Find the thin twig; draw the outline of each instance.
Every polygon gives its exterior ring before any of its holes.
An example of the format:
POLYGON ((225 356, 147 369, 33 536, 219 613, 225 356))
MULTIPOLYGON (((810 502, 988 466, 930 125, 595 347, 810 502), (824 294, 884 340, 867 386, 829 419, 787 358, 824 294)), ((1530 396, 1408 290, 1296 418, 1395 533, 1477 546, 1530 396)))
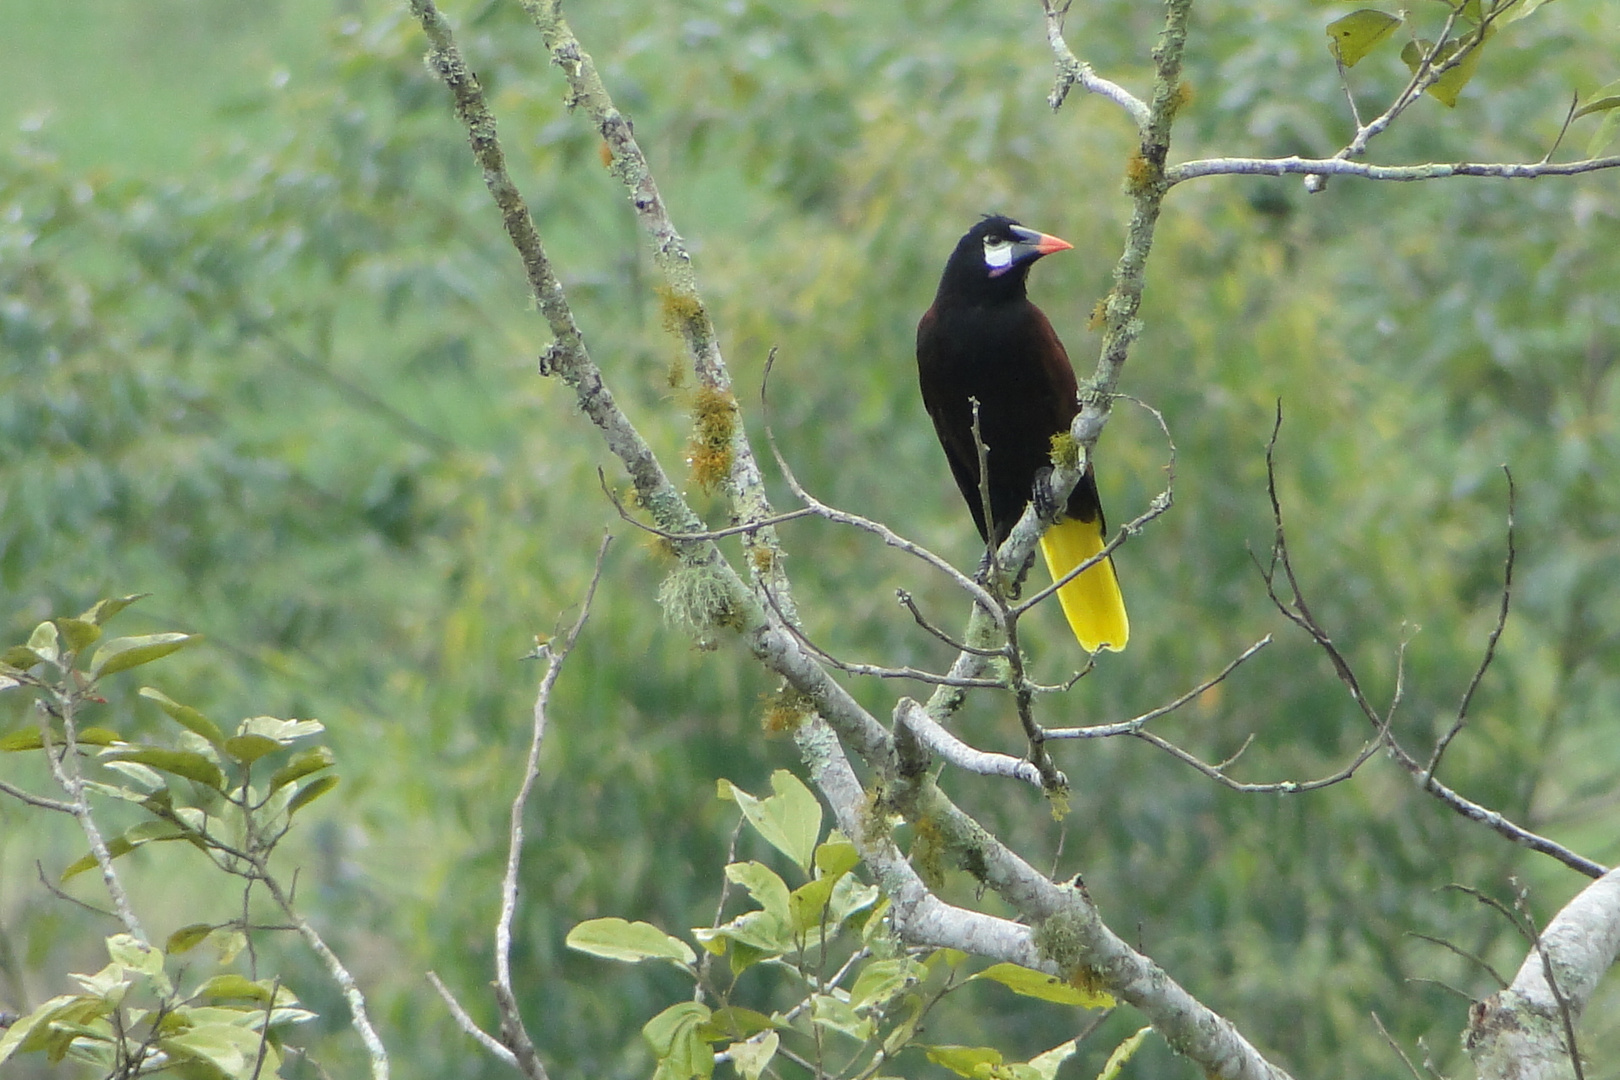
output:
POLYGON ((517 1056, 498 1040, 481 1029, 435 972, 429 971, 426 978, 439 994, 459 1027, 476 1041, 488 1052, 509 1066, 518 1068, 517 1056))
POLYGON ((814 516, 816 511, 808 507, 801 508, 756 521, 720 529, 696 532, 677 532, 663 529, 641 521, 634 517, 623 504, 622 500, 609 484, 604 470, 599 467, 598 471, 601 487, 619 515, 625 522, 652 535, 675 542, 696 541, 711 541, 732 536, 750 533, 809 516, 814 516))
MULTIPOLYGON (((1400 682, 1389 714, 1383 717, 1370 705, 1348 660, 1316 620, 1305 599, 1289 555, 1275 473, 1275 451, 1283 415, 1279 401, 1272 433, 1267 448, 1267 487, 1275 525, 1275 534, 1269 567, 1255 559, 1270 598, 1278 611, 1308 634, 1323 651, 1364 717, 1378 729, 1392 759, 1419 783, 1420 788, 1463 817, 1486 826, 1511 841, 1554 858, 1573 869, 1595 879, 1607 873, 1606 867, 1523 827, 1494 810, 1468 799, 1439 781, 1390 734, 1386 726, 1400 695, 1400 682), (1286 600, 1277 592, 1277 576, 1280 569, 1292 596, 1286 600)), ((1402 666, 1397 675, 1405 675, 1402 666)))
POLYGON ((348 969, 304 916, 293 907, 291 900, 276 879, 264 872, 261 865, 261 879, 274 900, 326 969, 329 975, 338 986, 350 1011, 350 1022, 360 1036, 367 1050, 373 1080, 388 1080, 390 1069, 387 1051, 370 1019, 364 995, 348 969))
POLYGON ((824 504, 809 493, 799 481, 777 443, 770 415, 769 380, 776 354, 773 349, 766 361, 762 375, 760 396, 765 434, 770 449, 791 491, 815 515, 835 523, 849 525, 877 536, 887 545, 912 555, 947 576, 979 604, 994 615, 997 605, 982 585, 958 570, 948 561, 911 540, 901 536, 884 524, 824 504))
POLYGON ((494 933, 496 978, 493 987, 501 1017, 501 1041, 514 1053, 521 1071, 532 1080, 546 1080, 547 1074, 523 1021, 512 982, 511 966, 512 926, 518 899, 518 883, 524 843, 523 814, 539 773, 539 759, 547 725, 547 710, 553 688, 587 621, 612 536, 605 534, 596 553, 595 565, 576 619, 568 630, 541 646, 546 662, 533 710, 531 737, 523 779, 510 807, 509 844, 501 892, 501 906, 494 933))
POLYGON ((1006 648, 981 649, 952 638, 947 632, 931 623, 921 612, 911 595, 905 589, 896 589, 897 600, 912 614, 914 619, 921 628, 957 651, 984 657, 997 657, 1006 655, 1006 648))
POLYGON ((1508 987, 1510 983, 1487 961, 1480 957, 1443 938, 1416 931, 1406 931, 1409 936, 1436 944, 1473 963, 1490 975, 1497 983, 1499 989, 1508 987))
POLYGON ((1510 469, 1505 464, 1502 468, 1508 483, 1507 551, 1498 617, 1488 639, 1483 656, 1463 696, 1454 722, 1445 735, 1437 742, 1431 757, 1424 770, 1423 783, 1433 776, 1447 747, 1465 725, 1469 706, 1476 691, 1492 662, 1509 614, 1516 551, 1515 544, 1515 489, 1510 469))
POLYGON ((34 794, 0 780, 0 792, 13 797, 29 805, 39 808, 71 814, 75 812, 73 804, 34 794))
POLYGON ((1151 721, 1182 707, 1224 680, 1240 665, 1271 643, 1272 638, 1269 634, 1250 646, 1215 675, 1174 700, 1129 720, 1110 724, 1071 728, 1049 729, 1044 733, 1048 739, 1088 739, 1133 734, 1151 721))
POLYGON ((65 744, 62 754, 55 753, 51 729, 51 710, 41 708, 39 719, 43 753, 55 781, 68 794, 71 810, 87 840, 118 918, 128 932, 143 945, 149 945, 149 940, 137 916, 114 866, 112 857, 89 806, 79 765, 76 718, 77 692, 71 686, 56 694, 55 714, 61 719, 65 744))
POLYGON ((929 684, 967 689, 975 688, 992 689, 1004 688, 1008 683, 1001 679, 944 675, 908 666, 896 667, 858 663, 842 660, 820 646, 782 612, 773 590, 762 585, 762 593, 771 609, 780 617, 783 628, 811 655, 829 665, 850 674, 888 679, 908 679, 929 684))
POLYGON ((1416 1080, 1424 1080, 1424 1078, 1405 1053, 1388 1031, 1377 1012, 1373 1011, 1370 1015, 1383 1038, 1390 1047, 1401 1059, 1416 1080))
POLYGON ((1070 49, 1063 36, 1063 21, 1073 0, 1058 5, 1049 0, 1042 0, 1046 18, 1048 42, 1053 52, 1057 71, 1054 86, 1048 97, 1048 104, 1055 111, 1060 108, 1072 87, 1076 86, 1114 102, 1128 114, 1139 130, 1147 129, 1150 117, 1148 105, 1117 84, 1098 76, 1089 64, 1079 60, 1070 49))

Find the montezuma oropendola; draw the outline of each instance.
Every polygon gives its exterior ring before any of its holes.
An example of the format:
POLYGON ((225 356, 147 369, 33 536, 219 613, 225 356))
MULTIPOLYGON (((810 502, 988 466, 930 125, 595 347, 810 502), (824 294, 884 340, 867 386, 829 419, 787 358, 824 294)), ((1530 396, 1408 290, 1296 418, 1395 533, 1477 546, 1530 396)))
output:
MULTIPOLYGON (((962 237, 946 264, 935 299, 917 326, 917 359, 922 396, 957 483, 985 542, 1000 546, 1021 515, 1044 471, 1051 467, 1051 436, 1068 432, 1078 409, 1076 379, 1066 351, 1045 315, 1026 296, 1026 277, 1035 260, 1073 246, 1000 215, 985 217, 962 237), (978 399, 981 438, 986 448, 991 522, 985 521, 970 399, 978 399)), ((1110 558, 1086 570, 1059 591, 1061 605, 1078 641, 1089 652, 1126 647, 1129 621, 1110 558)), ((1041 538, 1041 548, 1055 581, 1105 547, 1106 526, 1090 464, 1055 523, 1041 538)))

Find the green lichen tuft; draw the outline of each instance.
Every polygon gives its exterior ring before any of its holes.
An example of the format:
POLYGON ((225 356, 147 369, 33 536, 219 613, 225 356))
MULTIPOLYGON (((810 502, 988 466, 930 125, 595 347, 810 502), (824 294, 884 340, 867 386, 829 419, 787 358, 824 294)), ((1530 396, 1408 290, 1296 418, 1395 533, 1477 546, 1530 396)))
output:
POLYGON ((1106 992, 1106 987, 1099 973, 1086 962, 1090 952, 1085 943, 1085 916, 1072 909, 1063 909, 1038 924, 1032 929, 1032 942, 1040 955, 1054 964, 1070 984, 1087 993, 1098 994, 1106 992))
POLYGON ((700 649, 710 650, 716 647, 718 634, 721 629, 737 629, 740 623, 728 583, 716 568, 708 564, 682 563, 673 570, 660 586, 658 597, 667 624, 689 635, 700 649))
POLYGON ((1079 468, 1079 448, 1070 432, 1062 431, 1051 436, 1050 443, 1050 451, 1051 459, 1055 465, 1072 470, 1079 468))

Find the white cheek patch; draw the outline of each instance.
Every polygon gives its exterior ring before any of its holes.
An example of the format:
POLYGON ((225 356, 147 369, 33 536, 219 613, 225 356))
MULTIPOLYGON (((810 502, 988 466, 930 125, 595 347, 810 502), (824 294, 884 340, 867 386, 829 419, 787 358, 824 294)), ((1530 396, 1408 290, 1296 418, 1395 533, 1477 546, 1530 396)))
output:
POLYGON ((985 263, 992 276, 997 276, 1011 267, 1014 257, 1013 244, 1009 241, 985 240, 984 255, 985 263))

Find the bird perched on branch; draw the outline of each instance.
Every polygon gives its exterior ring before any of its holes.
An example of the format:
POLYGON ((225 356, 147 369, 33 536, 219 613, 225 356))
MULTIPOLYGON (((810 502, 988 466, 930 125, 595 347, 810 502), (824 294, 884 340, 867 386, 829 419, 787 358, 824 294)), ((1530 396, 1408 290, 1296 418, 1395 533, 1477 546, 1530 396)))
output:
MULTIPOLYGON (((967 231, 946 263, 935 299, 918 324, 917 357, 922 396, 957 483, 985 542, 999 548, 1050 471, 1053 435, 1067 433, 1078 410, 1076 379, 1065 349, 1045 315, 1026 297, 1026 277, 1039 258, 1073 246, 1002 216, 989 216, 967 231), (986 449, 990 521, 986 522, 971 401, 978 400, 981 439, 986 449)), ((1086 651, 1125 648, 1129 624, 1111 559, 1103 559, 1063 587, 1058 595, 1070 626, 1086 651)), ((1106 527, 1090 463, 1040 545, 1055 581, 1104 549, 1106 527)))

